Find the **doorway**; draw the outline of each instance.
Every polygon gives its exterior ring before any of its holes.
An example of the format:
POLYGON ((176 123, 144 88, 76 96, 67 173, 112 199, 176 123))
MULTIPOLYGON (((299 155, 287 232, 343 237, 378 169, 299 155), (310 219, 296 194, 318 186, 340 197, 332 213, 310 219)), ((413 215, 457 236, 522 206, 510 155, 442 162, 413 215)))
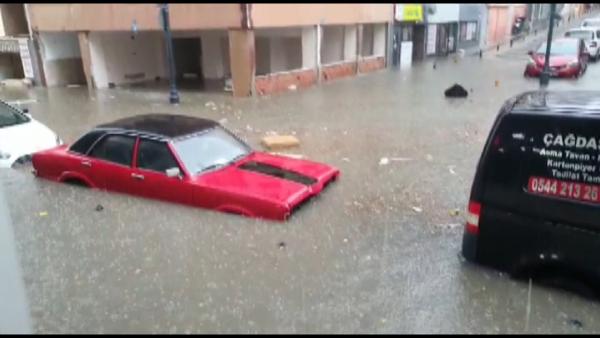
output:
POLYGON ((202 48, 200 38, 190 38, 173 38, 173 49, 175 68, 176 78, 178 83, 181 87, 196 88, 203 86, 202 69, 202 48))

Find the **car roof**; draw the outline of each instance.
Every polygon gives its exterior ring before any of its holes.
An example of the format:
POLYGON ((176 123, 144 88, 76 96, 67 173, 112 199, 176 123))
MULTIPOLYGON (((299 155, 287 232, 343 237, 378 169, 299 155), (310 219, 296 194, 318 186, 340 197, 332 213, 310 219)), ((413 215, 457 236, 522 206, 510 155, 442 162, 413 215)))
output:
POLYGON ((599 27, 586 26, 584 27, 578 27, 569 29, 567 32, 582 31, 592 31, 592 32, 597 30, 598 28, 599 27))
POLYGON ((535 91, 526 92, 518 96, 514 99, 514 103, 509 111, 511 113, 553 113, 564 114, 575 113, 600 114, 600 91, 549 91, 539 90, 535 91))
POLYGON ((171 139, 208 130, 214 128, 219 125, 217 122, 209 119, 199 118, 184 115, 164 114, 144 114, 125 118, 99 125, 94 129, 105 129, 116 130, 124 132, 140 134, 145 134, 149 136, 165 139, 171 139))

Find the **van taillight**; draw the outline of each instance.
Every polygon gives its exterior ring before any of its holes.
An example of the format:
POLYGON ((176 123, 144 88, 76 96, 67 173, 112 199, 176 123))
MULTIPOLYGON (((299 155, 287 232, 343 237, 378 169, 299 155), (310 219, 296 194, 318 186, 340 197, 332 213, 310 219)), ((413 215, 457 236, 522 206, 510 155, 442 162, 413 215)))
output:
POLYGON ((472 234, 477 235, 479 232, 479 219, 481 211, 481 204, 477 202, 471 201, 468 206, 467 218, 466 227, 466 231, 472 234))

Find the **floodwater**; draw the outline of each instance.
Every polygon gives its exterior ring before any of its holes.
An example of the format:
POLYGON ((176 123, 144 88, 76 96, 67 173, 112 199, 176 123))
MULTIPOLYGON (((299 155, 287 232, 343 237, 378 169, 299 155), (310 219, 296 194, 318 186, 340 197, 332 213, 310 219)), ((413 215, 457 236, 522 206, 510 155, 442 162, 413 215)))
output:
MULTIPOLYGON (((0 219, 10 245, 1 245, 2 251, 14 257, 10 282, 3 279, 1 291, 22 289, 23 297, 10 297, 10 303, 20 304, 23 326, 0 327, 0 332, 75 333, 600 333, 600 304, 567 292, 516 281, 503 274, 464 262, 460 255, 465 208, 475 167, 492 122, 502 103, 511 96, 539 87, 536 80, 523 78, 524 59, 492 56, 452 59, 419 63, 407 70, 389 70, 270 97, 234 99, 226 94, 183 91, 181 105, 169 106, 167 89, 145 88, 100 90, 89 93, 86 88, 64 88, 0 91, 5 100, 36 100, 27 105, 34 117, 52 128, 69 144, 94 125, 127 116, 157 112, 175 113, 215 119, 259 149, 261 137, 270 131, 295 134, 301 140, 301 147, 287 151, 340 167, 342 178, 285 223, 256 220, 107 192, 77 188, 34 178, 27 170, 0 170, 0 183, 9 219, 0 219), (456 82, 471 92, 467 99, 447 100, 442 92, 456 82), (378 164, 383 156, 391 160, 386 166, 378 164)), ((599 89, 600 64, 592 64, 580 80, 553 80, 549 89, 599 89)), ((511 53, 526 53, 526 45, 516 45, 511 53)), ((11 312, 0 306, 3 317, 11 312)))

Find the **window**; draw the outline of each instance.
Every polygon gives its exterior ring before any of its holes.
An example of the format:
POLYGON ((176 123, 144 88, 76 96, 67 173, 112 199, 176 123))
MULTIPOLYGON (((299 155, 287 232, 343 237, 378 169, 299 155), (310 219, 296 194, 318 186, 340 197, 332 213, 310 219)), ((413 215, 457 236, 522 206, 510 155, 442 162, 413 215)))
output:
POLYGON ((131 166, 135 138, 129 136, 119 135, 110 135, 99 141, 99 143, 91 150, 90 156, 96 158, 127 166, 131 166))
POLYGON ((459 37, 460 41, 473 41, 477 40, 477 22, 461 22, 460 24, 460 28, 459 37))
POLYGON ((69 150, 81 154, 86 154, 95 141, 99 139, 106 132, 98 130, 94 130, 84 135, 72 145, 69 150))
POLYGON ((150 170, 165 173, 167 169, 174 168, 179 168, 179 167, 170 150, 165 142, 161 142, 141 139, 139 146, 137 164, 138 168, 150 170))

